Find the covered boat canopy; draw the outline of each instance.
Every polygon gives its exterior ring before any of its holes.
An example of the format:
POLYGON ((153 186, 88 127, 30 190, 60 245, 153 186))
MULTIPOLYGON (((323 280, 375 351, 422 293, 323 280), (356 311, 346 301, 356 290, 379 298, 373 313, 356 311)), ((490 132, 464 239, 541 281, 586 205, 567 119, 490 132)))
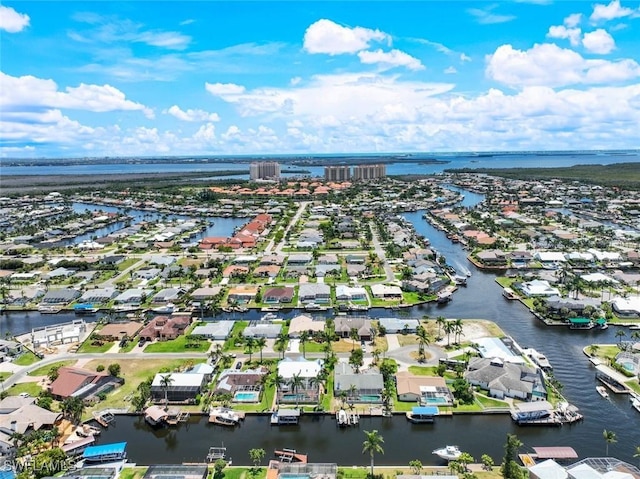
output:
POLYGON ((538 459, 577 459, 578 455, 575 450, 571 447, 532 447, 538 459))

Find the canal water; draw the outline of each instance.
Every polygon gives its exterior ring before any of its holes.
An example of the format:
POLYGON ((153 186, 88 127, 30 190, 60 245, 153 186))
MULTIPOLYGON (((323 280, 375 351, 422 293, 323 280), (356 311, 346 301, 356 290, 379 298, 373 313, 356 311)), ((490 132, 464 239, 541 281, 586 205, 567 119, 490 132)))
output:
MULTIPOLYGON (((451 418, 438 418, 433 425, 412 425, 402 415, 391 418, 363 417, 358 427, 338 430, 331 416, 303 416, 299 426, 271 427, 267 416, 250 416, 238 429, 228 429, 208 424, 206 418, 192 417, 188 423, 173 429, 152 429, 138 416, 119 416, 114 426, 103 432, 99 443, 127 441, 129 460, 142 464, 203 461, 209 447, 224 445, 235 464, 250 465, 248 451, 252 448, 264 448, 270 458, 274 449, 293 448, 309 454, 310 461, 360 465, 368 464, 368 455, 362 455, 363 430, 377 429, 384 438, 384 455, 377 456, 376 463, 401 466, 416 458, 429 466, 443 463, 430 451, 448 444, 456 444, 479 460, 482 454, 490 454, 497 463, 501 461, 506 433, 516 434, 524 444, 522 451, 530 452, 533 446, 572 446, 580 456, 604 456, 606 447, 603 435, 604 429, 616 432, 617 442, 609 445, 609 455, 634 463, 635 448, 640 445, 640 414, 631 408, 627 396, 612 395, 610 400, 603 399, 596 392, 595 370, 581 350, 592 343, 615 343, 616 326, 607 330, 573 331, 563 327, 546 327, 519 302, 506 300, 496 282, 494 273, 476 269, 466 258, 466 253, 462 247, 447 240, 444 234, 427 223, 422 217, 422 211, 403 214, 415 227, 417 232, 430 240, 432 246, 447 258, 447 262, 457 268, 469 270, 468 286, 460 288, 454 295, 453 301, 445 305, 428 304, 397 312, 412 317, 438 317, 472 319, 480 318, 494 321, 523 347, 532 347, 544 353, 554 367, 554 374, 564 386, 563 393, 569 402, 576 405, 585 416, 583 422, 558 428, 515 426, 508 415, 457 415, 451 418)), ((43 324, 73 319, 73 315, 42 316, 37 313, 10 313, 0 319, 0 335, 7 331, 17 334, 43 324)), ((388 310, 374 309, 368 313, 374 317, 391 314, 388 310)), ((465 202, 479 201, 465 192, 465 202)), ((249 318, 259 317, 260 312, 251 312, 249 318)))

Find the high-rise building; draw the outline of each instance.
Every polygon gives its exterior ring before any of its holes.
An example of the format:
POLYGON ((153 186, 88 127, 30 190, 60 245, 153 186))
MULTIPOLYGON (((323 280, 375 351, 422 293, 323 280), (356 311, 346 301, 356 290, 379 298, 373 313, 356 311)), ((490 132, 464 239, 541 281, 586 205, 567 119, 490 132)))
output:
POLYGON ((386 164, 374 164, 372 165, 358 165, 354 167, 353 176, 353 180, 364 180, 380 178, 386 177, 386 164))
POLYGON ((351 175, 350 172, 350 166, 345 166, 342 165, 338 166, 324 166, 324 177, 325 181, 329 181, 336 182, 346 181, 350 180, 351 175))
POLYGON ((267 179, 274 180, 279 180, 281 172, 280 165, 278 162, 262 161, 260 162, 252 162, 250 165, 250 179, 253 180, 267 179))

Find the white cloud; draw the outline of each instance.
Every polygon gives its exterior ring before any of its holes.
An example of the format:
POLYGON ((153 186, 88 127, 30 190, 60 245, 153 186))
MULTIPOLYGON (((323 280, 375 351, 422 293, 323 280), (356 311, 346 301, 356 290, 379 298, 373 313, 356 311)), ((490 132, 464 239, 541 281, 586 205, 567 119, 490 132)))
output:
POLYGON ((28 15, 20 13, 13 9, 13 8, 0 5, 0 30, 4 30, 10 33, 16 33, 21 31, 30 24, 30 18, 28 15))
POLYGON ((472 58, 464 53, 461 53, 459 57, 461 62, 468 62, 472 61, 472 58))
POLYGON ((224 84, 222 83, 216 83, 212 84, 207 82, 205 85, 206 90, 213 95, 218 96, 234 95, 238 95, 244 93, 245 87, 237 84, 229 83, 224 84))
POLYGON ((0 106, 28 110, 33 107, 50 108, 62 108, 82 110, 97 112, 120 111, 141 111, 149 118, 153 118, 153 110, 148 108, 141 104, 128 100, 123 92, 109 85, 95 85, 82 83, 77 87, 67 87, 64 91, 60 91, 57 84, 53 80, 42 79, 32 76, 14 77, 0 72, 0 83, 2 87, 0 94, 0 106))
POLYGON ((612 0, 608 5, 600 4, 596 4, 590 18, 592 22, 606 21, 629 16, 635 16, 639 14, 640 10, 636 10, 626 7, 622 7, 619 0, 612 0))
POLYGON ((492 24, 503 23, 511 21, 517 18, 513 15, 491 13, 499 5, 495 4, 487 5, 484 9, 473 8, 467 9, 467 13, 475 17, 476 21, 481 24, 492 24))
POLYGON ((163 113, 169 114, 180 120, 190 122, 203 121, 216 122, 220 120, 220 119, 217 113, 209 113, 203 110, 197 109, 188 109, 185 111, 176 105, 172 105, 169 109, 164 111, 163 113))
POLYGON ((206 124, 201 126, 198 130, 193 136, 194 140, 200 141, 211 142, 216 140, 215 125, 211 123, 206 124))
POLYGON ((548 37, 552 38, 569 39, 572 46, 577 46, 580 44, 581 30, 580 28, 568 28, 562 24, 558 26, 551 26, 548 31, 547 36, 548 37))
POLYGON ((295 86, 299 84, 302 80, 302 78, 298 76, 291 78, 290 83, 291 86, 295 86))
POLYGON ((567 49, 563 49, 553 44, 537 44, 529 50, 524 51, 516 49, 508 44, 497 48, 495 52, 487 57, 486 75, 498 82, 517 87, 536 85, 554 87, 581 84, 597 84, 621 82, 640 77, 640 65, 632 59, 625 59, 614 61, 585 59, 577 52, 567 49))
POLYGON ((178 32, 163 32, 145 31, 147 32, 142 32, 133 37, 133 41, 147 44, 153 46, 175 50, 183 50, 188 46, 191 41, 191 37, 182 34, 178 32))
POLYGON ((607 54, 615 49, 615 42, 612 36, 606 31, 602 29, 598 29, 592 32, 585 33, 582 40, 583 45, 588 52, 599 54, 607 54))
POLYGON ((575 14, 571 14, 564 19, 564 25, 570 28, 574 28, 578 26, 582 20, 582 14, 580 13, 573 13, 575 14))
POLYGON ((368 48, 371 42, 391 42, 390 36, 383 32, 361 27, 357 27, 351 28, 342 26, 328 19, 321 19, 310 25, 305 32, 303 47, 309 53, 315 54, 320 53, 334 55, 350 53, 355 53, 368 48))
POLYGON ((457 69, 455 67, 451 66, 447 68, 444 71, 445 74, 455 74, 457 73, 457 69))
POLYGON ((396 49, 393 49, 388 52, 384 52, 380 49, 373 51, 362 51, 358 52, 358 56, 361 62, 365 64, 375 64, 385 69, 401 66, 408 68, 410 70, 422 70, 425 68, 419 60, 406 53, 396 49))

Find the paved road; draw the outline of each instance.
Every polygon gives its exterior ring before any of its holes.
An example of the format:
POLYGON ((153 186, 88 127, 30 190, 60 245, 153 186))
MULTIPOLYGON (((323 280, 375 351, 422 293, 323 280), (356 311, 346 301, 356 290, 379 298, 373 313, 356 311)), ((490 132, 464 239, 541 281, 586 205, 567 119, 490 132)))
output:
POLYGON ((373 223, 369 223, 369 226, 372 233, 372 242, 376 255, 381 259, 386 276, 386 282, 397 282, 395 274, 390 264, 387 262, 386 255, 384 248, 380 242, 377 231, 373 223))
MULTIPOLYGON (((300 204, 296 212, 286 227, 284 231, 283 239, 275 246, 275 254, 281 254, 283 248, 286 243, 286 239, 287 235, 292 227, 297 223, 309 204, 310 202, 306 201, 300 202, 300 204)), ((265 249, 265 254, 269 254, 273 251, 274 247, 273 238, 265 249)))

